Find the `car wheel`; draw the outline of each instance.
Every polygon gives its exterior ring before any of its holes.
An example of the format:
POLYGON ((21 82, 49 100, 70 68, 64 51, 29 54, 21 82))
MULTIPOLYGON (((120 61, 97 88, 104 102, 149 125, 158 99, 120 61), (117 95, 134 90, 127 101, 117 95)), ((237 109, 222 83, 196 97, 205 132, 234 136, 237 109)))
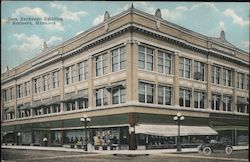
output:
POLYGON ((232 147, 227 146, 225 149, 225 153, 228 155, 231 155, 233 150, 232 147))
POLYGON ((205 147, 203 150, 203 154, 205 155, 209 155, 213 152, 212 151, 210 147, 205 147))

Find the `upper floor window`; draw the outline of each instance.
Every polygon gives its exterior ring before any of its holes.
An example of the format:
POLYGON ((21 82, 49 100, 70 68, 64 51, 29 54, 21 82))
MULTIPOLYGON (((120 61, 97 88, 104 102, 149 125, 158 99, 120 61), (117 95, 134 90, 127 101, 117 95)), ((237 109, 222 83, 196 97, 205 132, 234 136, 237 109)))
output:
POLYGON ((205 64, 201 62, 195 61, 194 64, 194 78, 195 80, 199 80, 204 81, 205 79, 205 64))
POLYGON ((55 88, 59 87, 59 72, 57 71, 55 72, 53 72, 52 75, 52 87, 55 88))
POLYGON ((141 46, 139 46, 139 59, 138 57, 139 64, 139 68, 145 69, 148 70, 153 71, 153 62, 154 58, 153 53, 153 49, 147 47, 141 46))
POLYGON ((204 92, 196 91, 194 93, 194 108, 199 108, 204 109, 205 95, 205 93, 204 92))
POLYGON ((232 84, 232 71, 227 69, 223 69, 223 85, 227 86, 231 86, 232 84))
POLYGON ((191 65, 191 60, 186 58, 182 58, 184 57, 180 58, 180 65, 179 72, 181 77, 187 78, 191 78, 191 67, 192 63, 191 65))
POLYGON ((50 74, 46 74, 48 75, 45 75, 41 78, 43 78, 43 91, 48 91, 50 88, 50 74))
POLYGON ((179 94, 179 105, 183 107, 191 107, 191 92, 192 94, 191 90, 185 89, 180 89, 179 94))
POLYGON ((221 95, 216 94, 212 94, 212 99, 211 106, 212 110, 220 110, 221 95))
POLYGON ((9 99, 8 100, 9 93, 9 89, 5 89, 4 92, 4 101, 8 101, 9 99))
POLYGON ((217 66, 212 66, 212 83, 219 84, 220 84, 220 76, 221 68, 217 66))
POLYGON ((17 94, 17 98, 22 98, 23 96, 24 89, 23 88, 23 84, 19 84, 21 85, 17 85, 16 90, 17 94))
POLYGON ((126 101, 126 91, 125 87, 120 86, 112 88, 112 104, 118 104, 125 103, 126 101))
POLYGON ((158 51, 158 72, 167 74, 171 74, 171 66, 172 58, 171 54, 165 53, 167 52, 158 51))
POLYGON ((96 57, 96 76, 100 76, 108 73, 108 54, 103 54, 96 57))
POLYGON ((232 107, 232 98, 229 96, 223 96, 223 111, 231 111, 232 107))
POLYGON ((172 92, 172 88, 171 87, 159 85, 158 88, 158 104, 167 105, 171 105, 172 92))
POLYGON ((237 100, 237 112, 244 113, 249 113, 249 99, 250 98, 246 99, 243 97, 239 97, 238 95, 237 100))
POLYGON ((95 92, 96 103, 96 107, 101 106, 109 105, 107 104, 109 103, 108 100, 109 100, 108 97, 108 92, 106 88, 98 88, 100 89, 96 89, 95 92))
POLYGON ((65 69, 65 73, 66 85, 68 85, 73 83, 73 66, 70 66, 65 69))
POLYGON ((242 73, 238 73, 238 82, 237 86, 239 89, 243 89, 244 87, 244 74, 242 73))
POLYGON ((33 89, 35 94, 40 92, 41 83, 41 79, 39 78, 34 78, 33 81, 33 89))
POLYGON ((112 72, 119 71, 117 70, 125 69, 125 62, 126 64, 125 55, 125 47, 120 47, 122 48, 118 48, 114 50, 112 50, 112 72))
POLYGON ((11 88, 10 89, 10 100, 14 99, 14 87, 13 87, 11 88))
POLYGON ((30 82, 25 82, 24 85, 24 96, 28 96, 30 93, 30 82))
POLYGON ((154 85, 152 84, 141 82, 139 82, 139 102, 146 103, 153 103, 154 89, 154 85))
POLYGON ((88 76, 88 62, 86 61, 82 61, 84 62, 81 62, 77 64, 78 66, 78 79, 79 81, 86 80, 88 76))

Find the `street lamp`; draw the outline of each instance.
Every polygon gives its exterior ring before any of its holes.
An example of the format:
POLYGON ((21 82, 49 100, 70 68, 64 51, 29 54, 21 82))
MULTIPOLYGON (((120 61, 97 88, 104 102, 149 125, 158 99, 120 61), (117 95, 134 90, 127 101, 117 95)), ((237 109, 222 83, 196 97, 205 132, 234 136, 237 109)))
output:
MULTIPOLYGON (((89 119, 85 113, 83 118, 80 118, 80 121, 84 123, 85 129, 85 151, 87 151, 87 145, 88 141, 87 134, 87 128, 88 124, 91 120, 90 117, 89 119)), ((83 138, 82 140, 82 146, 83 144, 83 138)))
POLYGON ((180 121, 184 120, 184 115, 183 117, 179 111, 176 116, 174 116, 173 120, 177 121, 178 127, 178 131, 177 146, 177 152, 181 152, 181 148, 180 137, 180 121))
POLYGON ((20 137, 21 133, 19 131, 17 134, 17 145, 21 144, 20 143, 20 137))

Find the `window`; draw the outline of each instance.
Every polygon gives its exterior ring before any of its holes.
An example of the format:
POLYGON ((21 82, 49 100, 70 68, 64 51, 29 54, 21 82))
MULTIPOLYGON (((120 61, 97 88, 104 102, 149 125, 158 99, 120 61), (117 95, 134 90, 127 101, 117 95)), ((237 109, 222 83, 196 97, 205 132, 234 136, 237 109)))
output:
POLYGON ((80 99, 78 100, 77 101, 78 105, 78 109, 81 109, 88 108, 88 99, 80 99))
POLYGON ((246 99, 243 97, 239 97, 238 95, 237 100, 237 112, 244 113, 249 113, 249 99, 250 98, 246 99))
POLYGON ((23 88, 23 84, 19 84, 21 85, 17 85, 16 89, 17 93, 17 98, 22 98, 23 96, 23 91, 24 93, 23 88))
POLYGON ((152 84, 147 83, 139 82, 139 102, 146 103, 153 103, 153 97, 154 89, 154 85, 152 84))
POLYGON ((158 72, 167 74, 171 74, 171 65, 172 59, 171 54, 166 53, 161 51, 158 51, 158 72))
POLYGON ((219 84, 220 84, 220 69, 221 71, 220 67, 216 66, 212 66, 212 83, 219 84))
POLYGON ((43 89, 44 91, 48 91, 50 88, 50 74, 46 74, 48 75, 43 76, 43 89))
POLYGON ((56 105, 52 105, 51 104, 53 113, 57 113, 60 112, 61 108, 60 110, 60 104, 54 104, 56 105))
POLYGON ((141 46, 139 46, 139 68, 148 70, 153 71, 153 49, 141 46))
POLYGON ((194 64, 194 79, 197 80, 204 81, 205 79, 205 64, 201 62, 195 61, 194 64))
POLYGON ((24 85, 24 96, 28 96, 30 93, 30 82, 25 82, 24 85))
POLYGON ((4 90, 4 101, 8 101, 8 93, 9 89, 5 89, 7 90, 4 90))
POLYGON ((112 89, 112 104, 118 104, 125 103, 126 101, 126 89, 123 87, 117 87, 116 89, 116 87, 112 89))
POLYGON ((238 84, 237 85, 239 89, 243 89, 244 87, 244 74, 240 73, 238 73, 238 84))
POLYGON ((96 101, 96 107, 101 106, 109 105, 108 104, 108 92, 106 88, 99 88, 101 89, 96 89, 95 95, 96 101))
POLYGON ((180 89, 179 96, 179 105, 183 107, 191 107, 191 90, 184 89, 180 89))
POLYGON ((69 101, 65 103, 65 110, 68 111, 72 111, 76 110, 76 107, 75 100, 73 101, 69 101))
POLYGON ((96 57, 96 76, 100 76, 108 73, 108 55, 106 54, 102 54, 104 55, 100 55, 96 57))
POLYGON ((229 96, 223 96, 223 111, 231 111, 232 102, 232 98, 229 96))
POLYGON ((213 94, 212 96, 212 100, 211 105, 212 110, 220 110, 220 106, 221 96, 217 94, 213 94))
POLYGON ((117 70, 125 69, 125 47, 121 47, 121 48, 116 49, 111 52, 112 54, 112 72, 119 71, 117 70))
POLYGON ((186 58, 180 58, 180 67, 179 72, 181 77, 187 78, 191 78, 191 60, 186 58))
POLYGON ((14 87, 10 88, 10 100, 13 100, 14 98, 14 87))
POLYGON ((87 77, 88 73, 88 62, 87 61, 83 61, 83 62, 78 63, 78 81, 86 80, 88 76, 87 77))
POLYGON ((195 91, 194 94, 194 108, 199 108, 204 109, 205 94, 204 92, 195 91))
POLYGON ((53 72, 52 75, 52 87, 55 88, 59 87, 59 72, 57 71, 55 72, 53 72))
POLYGON ((223 69, 223 85, 227 86, 231 86, 232 84, 232 71, 227 69, 223 69))
POLYGON ((171 105, 171 97, 172 99, 171 92, 171 87, 170 87, 159 85, 158 88, 158 104, 167 105, 171 105))
POLYGON ((72 84, 73 82, 73 66, 70 66, 65 69, 66 70, 65 72, 66 78, 65 76, 66 81, 66 85, 72 84))
POLYGON ((33 90, 35 94, 40 92, 41 81, 40 83, 41 79, 40 78, 37 78, 33 79, 33 90))

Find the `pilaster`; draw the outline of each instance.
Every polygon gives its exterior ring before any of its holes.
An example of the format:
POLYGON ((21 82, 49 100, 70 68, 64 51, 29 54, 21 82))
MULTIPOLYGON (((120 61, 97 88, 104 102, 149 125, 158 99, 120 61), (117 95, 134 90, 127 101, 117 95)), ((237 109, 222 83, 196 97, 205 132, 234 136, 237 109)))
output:
POLYGON ((206 79, 207 77, 207 96, 206 94, 207 98, 207 109, 211 109, 211 98, 212 100, 211 96, 211 92, 212 94, 211 89, 211 77, 212 73, 211 75, 212 71, 211 72, 212 65, 211 67, 212 63, 210 62, 208 62, 207 67, 207 74, 206 79))
POLYGON ((174 68, 175 66, 174 73, 174 105, 178 107, 179 105, 179 57, 182 55, 178 52, 176 52, 176 54, 174 58, 174 68))
POLYGON ((94 107, 94 103, 93 105, 94 99, 93 95, 94 90, 93 87, 94 69, 93 71, 94 65, 94 58, 91 57, 91 55, 88 59, 88 108, 90 108, 94 107))

